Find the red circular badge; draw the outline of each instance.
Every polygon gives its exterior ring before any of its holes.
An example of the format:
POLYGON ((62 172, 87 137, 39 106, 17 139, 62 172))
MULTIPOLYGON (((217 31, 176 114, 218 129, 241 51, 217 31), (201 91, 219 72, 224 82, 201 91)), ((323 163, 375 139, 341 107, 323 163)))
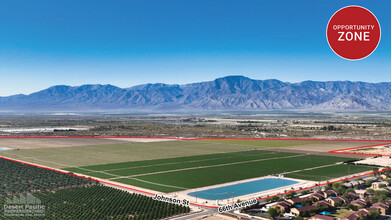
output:
POLYGON ((374 14, 367 9, 359 6, 347 6, 337 11, 330 19, 327 26, 327 40, 332 50, 341 57, 350 60, 357 60, 362 59, 370 55, 375 50, 379 43, 381 34, 380 25, 374 14))

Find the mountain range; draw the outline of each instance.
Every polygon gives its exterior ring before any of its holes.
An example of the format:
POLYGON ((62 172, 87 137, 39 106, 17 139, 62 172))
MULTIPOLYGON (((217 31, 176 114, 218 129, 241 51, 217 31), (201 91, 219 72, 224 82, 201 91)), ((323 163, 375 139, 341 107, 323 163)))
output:
POLYGON ((391 110, 391 82, 374 83, 343 81, 305 81, 298 83, 283 82, 275 79, 265 80, 256 80, 241 76, 228 76, 211 81, 181 85, 170 85, 161 83, 140 85, 127 88, 121 88, 111 85, 89 85, 75 86, 57 85, 41 91, 27 95, 16 95, 4 97, 0 97, 0 111, 7 111, 136 111, 140 110, 157 111, 182 111, 225 110, 296 110, 300 109, 309 110, 391 110))

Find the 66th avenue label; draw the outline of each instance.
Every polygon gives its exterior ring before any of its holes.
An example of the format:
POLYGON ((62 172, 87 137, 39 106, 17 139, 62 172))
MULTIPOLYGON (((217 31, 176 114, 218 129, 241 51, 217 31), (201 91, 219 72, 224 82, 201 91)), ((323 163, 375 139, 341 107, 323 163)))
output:
POLYGON ((237 203, 232 204, 234 205, 229 205, 221 206, 218 208, 218 212, 221 213, 228 212, 241 209, 242 208, 248 207, 253 205, 257 204, 257 200, 256 199, 252 199, 243 202, 237 203))

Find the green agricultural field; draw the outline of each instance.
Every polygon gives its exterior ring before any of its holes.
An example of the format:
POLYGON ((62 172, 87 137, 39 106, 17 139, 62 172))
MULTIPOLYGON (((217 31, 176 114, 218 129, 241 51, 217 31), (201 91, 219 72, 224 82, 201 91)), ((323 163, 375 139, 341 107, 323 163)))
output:
POLYGON ((299 172, 288 174, 285 176, 293 178, 310 180, 317 181, 324 181, 330 179, 336 178, 341 176, 345 176, 351 174, 358 173, 371 170, 373 167, 357 165, 352 165, 343 164, 339 165, 327 167, 311 170, 301 171, 299 172))
POLYGON ((212 154, 192 156, 182 157, 171 158, 151 160, 137 161, 124 162, 120 163, 106 164, 89 166, 85 166, 81 167, 86 169, 98 171, 106 170, 111 169, 116 169, 136 167, 152 165, 170 164, 175 163, 184 163, 197 161, 214 160, 219 159, 234 158, 241 157, 254 156, 264 154, 274 154, 275 152, 254 150, 252 151, 245 151, 229 153, 224 153, 212 154))
POLYGON ((47 166, 65 169, 71 172, 79 173, 99 178, 106 179, 163 192, 171 192, 212 185, 282 173, 306 180, 322 180, 326 177, 337 177, 356 172, 360 172, 368 168, 364 166, 358 166, 345 170, 345 165, 339 166, 335 163, 351 160, 340 155, 335 157, 271 151, 264 150, 272 147, 329 146, 331 142, 318 141, 272 140, 194 140, 192 141, 174 141, 139 143, 129 143, 96 145, 73 147, 26 149, 5 151, 0 152, 0 155, 47 166), (309 168, 317 168, 312 171, 304 170, 309 168))
MULTIPOLYGON (((126 183, 128 178, 133 182, 133 180, 150 183, 158 183, 160 188, 162 185, 173 186, 188 189, 218 184, 256 177, 265 176, 271 174, 281 173, 299 170, 323 165, 332 164, 334 159, 333 157, 329 157, 310 155, 297 155, 299 156, 285 159, 271 160, 230 165, 197 169, 179 171, 166 173, 154 174, 149 175, 118 179, 118 181, 126 183)), ((324 174, 329 175, 337 170, 331 169, 329 173, 324 174)), ((370 170, 371 168, 362 167, 365 169, 370 170)), ((165 192, 171 192, 175 190, 168 190, 165 192)), ((144 183, 138 186, 142 187, 144 183)), ((339 174, 345 175, 340 172, 339 174)))
POLYGON ((160 160, 152 160, 136 162, 120 163, 103 165, 72 168, 65 169, 69 171, 83 173, 85 174, 96 173, 100 171, 114 176, 124 176, 137 175, 158 172, 169 171, 181 169, 191 169, 210 166, 217 166, 234 163, 246 163, 250 161, 268 160, 275 158, 279 158, 297 155, 292 153, 284 153, 265 151, 245 151, 247 152, 230 153, 206 155, 166 159, 160 160))
POLYGON ((316 143, 320 146, 331 144, 324 141, 307 141, 285 140, 218 140, 212 139, 210 140, 176 141, 169 141, 142 143, 130 143, 110 144, 64 147, 52 147, 44 148, 26 149, 7 151, 0 151, 0 156, 4 156, 12 158, 57 168, 61 168, 85 166, 116 163, 134 161, 155 160, 168 158, 183 157, 214 154, 246 151, 253 150, 260 150, 272 147, 291 147, 305 145, 310 145, 316 143))
POLYGON ((60 168, 84 166, 103 164, 108 164, 122 162, 149 160, 190 156, 245 151, 257 149, 261 149, 264 147, 245 146, 240 146, 233 144, 229 144, 211 143, 203 141, 165 141, 163 142, 137 143, 111 144, 109 145, 97 145, 72 147, 50 148, 27 149, 23 149, 16 151, 0 151, 0 156, 4 156, 52 167, 60 168))
POLYGON ((69 168, 67 170, 123 183, 136 186, 164 192, 171 192, 200 187, 265 176, 272 174, 288 173, 299 171, 298 174, 305 171, 300 170, 311 168, 316 168, 312 171, 316 174, 316 170, 320 170, 319 175, 304 176, 298 179, 315 180, 320 180, 326 176, 335 177, 347 175, 349 171, 353 172, 361 172, 372 168, 364 166, 353 166, 349 169, 345 169, 348 165, 337 165, 336 163, 349 160, 349 158, 299 154, 267 151, 254 150, 234 153, 227 153, 196 156, 133 162, 69 168))

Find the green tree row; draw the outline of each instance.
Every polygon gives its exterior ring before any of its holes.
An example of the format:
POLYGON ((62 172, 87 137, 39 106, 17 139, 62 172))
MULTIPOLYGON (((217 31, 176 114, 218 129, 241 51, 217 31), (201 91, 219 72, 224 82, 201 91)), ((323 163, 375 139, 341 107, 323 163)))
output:
MULTIPOLYGON (((47 192, 33 193, 33 196, 41 200, 41 204, 45 206, 45 216, 41 217, 35 217, 35 219, 133 219, 138 220, 161 219, 180 214, 189 212, 190 208, 186 206, 172 204, 154 200, 150 197, 142 195, 131 193, 121 190, 101 185, 90 186, 71 188, 58 190, 54 192, 47 192)), ((1 208, 5 202, 5 198, 0 199, 1 208)), ((4 216, 0 210, 0 220, 4 216)))
POLYGON ((21 193, 34 192, 50 191, 58 189, 96 184, 95 181, 85 179, 62 173, 57 172, 20 163, 0 158, 0 166, 1 170, 0 177, 0 196, 16 195, 21 193))

